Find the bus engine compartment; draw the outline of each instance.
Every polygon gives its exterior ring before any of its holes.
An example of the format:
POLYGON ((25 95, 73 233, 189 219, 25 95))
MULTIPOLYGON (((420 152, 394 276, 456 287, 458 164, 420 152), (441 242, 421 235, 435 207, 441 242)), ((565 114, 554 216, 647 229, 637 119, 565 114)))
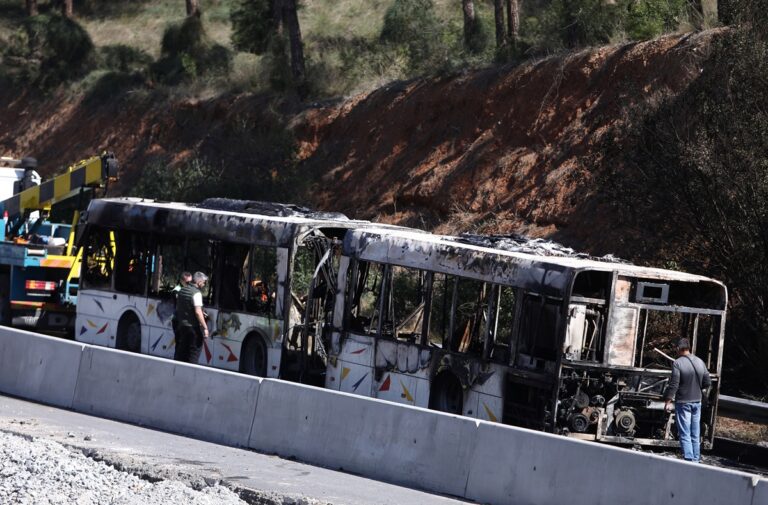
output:
MULTIPOLYGON (((646 371, 614 369, 608 370, 593 370, 575 366, 563 368, 559 386, 556 428, 559 433, 575 437, 614 443, 668 446, 675 446, 677 442, 674 421, 674 413, 665 411, 664 391, 670 376, 646 371)), ((705 405, 702 414, 701 433, 704 448, 711 448, 712 407, 705 405)))

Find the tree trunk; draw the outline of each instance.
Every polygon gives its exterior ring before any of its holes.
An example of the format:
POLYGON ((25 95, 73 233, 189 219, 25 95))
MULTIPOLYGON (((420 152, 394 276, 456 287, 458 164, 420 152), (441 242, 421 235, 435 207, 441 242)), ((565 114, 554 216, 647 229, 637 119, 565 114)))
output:
POLYGON ((494 14, 495 22, 496 44, 497 48, 501 48, 505 43, 506 36, 505 32, 504 19, 504 13, 503 0, 494 0, 494 14))
POLYGON ((508 34, 509 39, 514 48, 519 40, 519 26, 520 22, 519 15, 519 0, 506 0, 507 12, 508 34))
POLYGON ((39 11, 38 10, 37 0, 26 0, 26 9, 29 16, 34 16, 38 15, 39 11))
POLYGON ((284 33, 284 25, 286 24, 285 5, 284 5, 286 0, 272 0, 271 5, 272 12, 277 35, 280 36, 284 33))
POLYGON ((717 0, 717 20, 721 23, 726 25, 730 25, 735 22, 736 14, 733 0, 717 0))
POLYGON ((198 15, 200 14, 199 4, 199 0, 186 0, 186 12, 187 16, 198 15))
POLYGON ((305 78, 305 64, 302 39, 297 10, 297 0, 284 0, 285 16, 290 43, 291 61, 291 69, 294 82, 301 88, 303 86, 305 78))
POLYGON ((463 32, 465 44, 468 47, 471 43, 471 39, 473 35, 474 27, 476 21, 475 16, 474 0, 462 0, 463 20, 463 32))
POLYGON ((61 7, 62 15, 67 18, 71 18, 73 15, 73 0, 62 0, 61 5, 61 7))
POLYGON ((564 27, 563 40, 567 48, 576 48, 580 43, 580 34, 578 24, 578 20, 575 15, 577 7, 572 0, 563 0, 564 14, 564 27))

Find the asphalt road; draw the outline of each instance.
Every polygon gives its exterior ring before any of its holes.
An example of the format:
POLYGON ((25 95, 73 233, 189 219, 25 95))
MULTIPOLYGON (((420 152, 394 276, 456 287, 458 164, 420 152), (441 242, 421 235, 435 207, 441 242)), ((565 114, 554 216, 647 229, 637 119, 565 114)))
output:
POLYGON ((374 505, 447 505, 467 502, 385 483, 353 475, 241 449, 232 448, 132 425, 99 418, 0 395, 0 430, 11 433, 59 442, 90 457, 150 481, 179 481, 198 489, 217 484, 230 488, 247 502, 257 504, 304 505, 337 504, 374 505))

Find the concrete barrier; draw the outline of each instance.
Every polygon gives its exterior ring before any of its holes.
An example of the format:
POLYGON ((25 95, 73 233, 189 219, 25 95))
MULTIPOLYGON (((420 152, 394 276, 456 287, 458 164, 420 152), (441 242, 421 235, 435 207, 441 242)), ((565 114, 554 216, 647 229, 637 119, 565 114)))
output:
POLYGON ((470 472, 465 497, 485 503, 527 505, 590 505, 601 504, 644 505, 652 503, 679 504, 751 504, 756 487, 753 477, 747 474, 690 463, 642 452, 632 452, 618 448, 505 426, 482 422, 478 427, 475 451, 469 463, 470 472))
POLYGON ((0 392, 124 421, 136 423, 228 445, 243 446, 391 482, 493 504, 548 505, 679 503, 745 505, 768 505, 768 481, 749 474, 687 463, 674 459, 551 435, 270 379, 262 379, 57 339, 13 329, 0 328, 0 392))
POLYGON ((469 469, 467 463, 475 442, 476 421, 469 419, 332 391, 267 379, 262 384, 249 444, 251 448, 324 466, 349 471, 373 478, 428 490, 460 496, 464 494, 469 469))
POLYGON ((0 392, 70 409, 72 403, 80 358, 85 345, 25 331, 0 326, 0 392))
POLYGON ((755 489, 753 500, 751 505, 768 505, 768 480, 762 479, 757 482, 755 489))
POLYGON ((258 396, 261 379, 167 360, 108 349, 88 346, 82 356, 73 406, 78 411, 149 426, 223 444, 243 447, 247 445, 258 396))

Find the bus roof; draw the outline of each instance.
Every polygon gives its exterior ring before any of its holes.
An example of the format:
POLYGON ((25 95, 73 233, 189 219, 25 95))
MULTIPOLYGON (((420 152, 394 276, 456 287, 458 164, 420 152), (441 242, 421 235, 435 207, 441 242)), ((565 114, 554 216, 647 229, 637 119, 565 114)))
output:
MULTIPOLYGON (((367 221, 351 220, 341 214, 329 214, 309 211, 297 207, 277 204, 274 214, 284 215, 267 215, 255 213, 255 208, 245 209, 247 202, 218 199, 198 205, 174 202, 164 202, 134 198, 105 198, 91 201, 83 218, 86 223, 129 230, 171 234, 195 238, 207 238, 230 242, 287 247, 294 242, 297 236, 316 230, 363 228, 373 225, 367 221), (228 209, 246 210, 237 211, 228 209)), ((256 208, 264 209, 266 204, 254 201, 256 208)), ((396 229, 385 225, 377 225, 379 229, 396 229)))
POLYGON ((419 233, 401 229, 379 229, 369 227, 348 232, 344 242, 344 254, 361 259, 417 268, 535 289, 543 294, 561 296, 566 293, 571 279, 580 271, 600 271, 651 280, 714 283, 724 287, 722 283, 703 276, 676 271, 635 265, 619 261, 612 257, 598 258, 585 257, 565 248, 546 247, 543 253, 533 254, 538 248, 522 245, 515 251, 514 242, 503 244, 507 248, 491 247, 499 237, 466 236, 459 237, 419 233))

